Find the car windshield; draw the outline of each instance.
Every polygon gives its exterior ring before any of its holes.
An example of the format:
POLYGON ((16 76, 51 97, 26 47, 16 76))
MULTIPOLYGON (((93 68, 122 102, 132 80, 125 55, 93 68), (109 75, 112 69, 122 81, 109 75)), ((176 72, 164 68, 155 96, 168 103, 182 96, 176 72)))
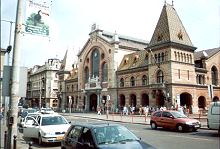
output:
POLYGON ((139 140, 137 137, 126 128, 123 126, 105 126, 101 127, 98 127, 94 129, 95 135, 96 140, 98 145, 107 144, 112 144, 120 142, 134 141, 139 140))
POLYGON ((67 124, 67 121, 61 116, 51 116, 47 117, 42 117, 42 121, 41 125, 43 126, 50 125, 54 125, 67 124))
POLYGON ((174 117, 175 118, 187 118, 187 116, 177 111, 173 111, 171 112, 170 112, 174 117))

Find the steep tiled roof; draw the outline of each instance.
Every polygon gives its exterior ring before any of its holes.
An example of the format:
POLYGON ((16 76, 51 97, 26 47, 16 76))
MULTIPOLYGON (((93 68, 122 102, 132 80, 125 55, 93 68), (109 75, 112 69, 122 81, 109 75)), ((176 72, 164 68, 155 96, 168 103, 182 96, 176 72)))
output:
POLYGON ((146 66, 148 65, 148 52, 145 50, 141 51, 139 51, 129 54, 125 55, 122 61, 121 62, 120 67, 119 65, 118 71, 123 70, 135 68, 146 66))
POLYGON ((216 54, 216 53, 220 51, 220 47, 218 48, 209 49, 200 51, 194 53, 194 58, 195 60, 199 60, 203 57, 205 56, 207 59, 211 57, 216 54))
POLYGON ((165 43, 174 42, 172 43, 177 43, 193 47, 192 43, 176 11, 171 5, 167 4, 166 3, 163 7, 160 17, 157 24, 149 45, 149 46, 153 46, 165 43))

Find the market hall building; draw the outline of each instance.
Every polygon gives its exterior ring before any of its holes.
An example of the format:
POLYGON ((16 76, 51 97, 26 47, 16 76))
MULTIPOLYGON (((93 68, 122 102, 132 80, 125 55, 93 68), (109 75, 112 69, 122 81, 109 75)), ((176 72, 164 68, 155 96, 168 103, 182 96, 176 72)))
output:
POLYGON ((87 41, 84 46, 78 54, 78 62, 74 64, 71 71, 65 70, 67 56, 64 57, 62 67, 57 74, 59 75, 58 91, 59 93, 59 105, 62 110, 75 111, 95 111, 99 107, 103 109, 107 107, 113 111, 117 111, 124 106, 133 106, 137 109, 144 106, 157 107, 165 106, 169 108, 176 105, 187 107, 191 113, 198 113, 200 109, 205 109, 209 107, 210 102, 219 100, 220 96, 220 74, 220 48, 209 49, 197 52, 188 35, 176 11, 173 6, 165 3, 150 42, 130 37, 119 35, 116 33, 110 33, 99 29, 97 25, 93 25, 90 33, 90 37, 87 41))

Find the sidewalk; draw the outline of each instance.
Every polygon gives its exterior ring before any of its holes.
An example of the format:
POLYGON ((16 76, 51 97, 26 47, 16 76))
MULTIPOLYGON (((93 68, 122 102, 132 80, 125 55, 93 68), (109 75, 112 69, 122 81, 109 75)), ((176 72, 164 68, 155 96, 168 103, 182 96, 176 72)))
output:
MULTIPOLYGON (((114 114, 110 114, 109 113, 108 118, 106 114, 98 115, 95 113, 59 113, 64 116, 65 116, 69 117, 67 116, 81 117, 93 119, 97 119, 101 120, 112 121, 126 123, 130 123, 146 125, 150 125, 150 116, 146 117, 143 115, 128 115, 114 114)), ((207 126, 207 116, 201 116, 193 114, 190 114, 189 117, 192 118, 198 119, 201 123, 201 128, 204 129, 208 129, 207 126)))

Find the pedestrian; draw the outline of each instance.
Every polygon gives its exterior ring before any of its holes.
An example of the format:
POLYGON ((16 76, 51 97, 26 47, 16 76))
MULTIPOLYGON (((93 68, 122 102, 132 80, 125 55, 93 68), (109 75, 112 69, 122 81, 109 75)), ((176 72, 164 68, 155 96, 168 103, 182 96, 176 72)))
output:
POLYGON ((142 115, 142 105, 140 105, 139 110, 139 114, 142 115))
POLYGON ((97 112, 98 113, 96 114, 101 115, 101 109, 98 105, 97 112))
POLYGON ((128 115, 128 109, 125 105, 123 108, 123 115, 128 115))
POLYGON ((144 106, 144 111, 146 118, 148 115, 149 111, 149 107, 147 106, 145 108, 144 106))
POLYGON ((178 111, 179 112, 182 114, 184 114, 183 109, 183 107, 181 106, 179 106, 178 111))

